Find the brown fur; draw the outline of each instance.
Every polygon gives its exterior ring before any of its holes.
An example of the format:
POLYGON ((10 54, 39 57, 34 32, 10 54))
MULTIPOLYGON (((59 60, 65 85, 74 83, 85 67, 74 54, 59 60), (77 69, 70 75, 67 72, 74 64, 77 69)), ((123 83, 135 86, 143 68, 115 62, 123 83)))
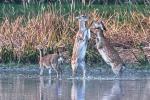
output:
POLYGON ((85 57, 87 46, 88 41, 90 37, 90 32, 88 28, 86 26, 86 22, 88 19, 88 17, 86 16, 80 16, 76 18, 79 20, 79 31, 77 32, 74 44, 72 55, 71 63, 72 71, 72 75, 75 76, 77 68, 78 67, 82 68, 83 76, 84 78, 85 76, 86 70, 85 66, 86 68, 85 63, 85 57))
POLYGON ((91 30, 94 34, 95 32, 97 36, 96 41, 96 45, 97 49, 101 55, 103 59, 104 59, 107 64, 111 66, 113 71, 116 75, 120 75, 121 74, 121 70, 124 66, 124 64, 118 53, 111 45, 107 40, 104 35, 103 32, 106 28, 105 27, 102 22, 96 22, 96 23, 91 30), (98 26, 99 24, 99 28, 98 26))
POLYGON ((63 64, 63 58, 61 57, 62 56, 56 53, 54 54, 49 54, 45 56, 42 57, 42 54, 41 49, 38 49, 40 53, 40 62, 39 60, 40 68, 40 75, 44 74, 43 73, 43 71, 44 67, 49 69, 49 74, 51 74, 51 70, 52 68, 56 71, 57 75, 58 78, 58 71, 61 72, 62 72, 60 66, 62 62, 63 64))

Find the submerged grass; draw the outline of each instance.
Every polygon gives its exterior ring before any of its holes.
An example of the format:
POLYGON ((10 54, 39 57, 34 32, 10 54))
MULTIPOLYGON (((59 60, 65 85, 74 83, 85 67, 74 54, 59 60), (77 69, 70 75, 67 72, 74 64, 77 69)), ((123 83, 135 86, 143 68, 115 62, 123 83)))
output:
MULTIPOLYGON (((0 4, 0 19, 1 23, 0 24, 0 52, 3 63, 17 62, 18 63, 37 63, 38 59, 38 53, 36 49, 36 45, 42 45, 46 53, 50 50, 52 54, 54 52, 63 46, 68 51, 70 56, 71 56, 72 49, 74 41, 74 37, 78 29, 78 23, 75 17, 80 14, 85 14, 91 17, 88 23, 88 27, 93 20, 97 20, 101 18, 104 21, 107 28, 105 35, 111 42, 111 43, 118 44, 132 48, 134 48, 142 44, 146 45, 150 43, 150 7, 142 5, 134 5, 127 7, 130 5, 92 5, 88 6, 78 5, 77 4, 76 9, 71 9, 71 5, 57 5, 59 4, 49 5, 44 4, 42 5, 29 5, 25 7, 21 5, 7 4, 0 4)), ((92 35, 92 39, 90 41, 86 59, 90 62, 101 62, 100 58, 96 50, 93 46, 95 42, 95 37, 96 36, 92 35)))

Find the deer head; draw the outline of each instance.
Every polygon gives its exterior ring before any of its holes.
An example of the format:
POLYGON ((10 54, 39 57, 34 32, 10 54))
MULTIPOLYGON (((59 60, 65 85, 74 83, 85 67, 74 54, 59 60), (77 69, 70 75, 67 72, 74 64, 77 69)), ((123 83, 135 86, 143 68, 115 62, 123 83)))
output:
POLYGON ((106 31, 106 27, 104 26, 104 22, 99 20, 97 21, 93 21, 91 28, 94 29, 100 29, 102 31, 106 31))
POLYGON ((84 22, 88 21, 89 17, 84 15, 80 15, 82 16, 77 16, 76 19, 78 19, 80 21, 84 21, 84 22))

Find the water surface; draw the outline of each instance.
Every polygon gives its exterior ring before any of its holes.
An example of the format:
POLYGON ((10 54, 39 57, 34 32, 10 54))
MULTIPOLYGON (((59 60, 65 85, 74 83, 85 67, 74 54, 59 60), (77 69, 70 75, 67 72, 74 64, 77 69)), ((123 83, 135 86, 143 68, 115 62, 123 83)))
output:
POLYGON ((68 78, 60 80, 55 78, 50 78, 49 76, 45 76, 31 75, 32 76, 26 75, 19 75, 11 74, 7 75, 5 74, 1 74, 0 77, 0 100, 150 100, 150 80, 147 78, 141 78, 133 80, 127 79, 126 80, 122 79, 121 80, 117 79, 111 79, 111 78, 106 80, 104 79, 79 79, 68 78))

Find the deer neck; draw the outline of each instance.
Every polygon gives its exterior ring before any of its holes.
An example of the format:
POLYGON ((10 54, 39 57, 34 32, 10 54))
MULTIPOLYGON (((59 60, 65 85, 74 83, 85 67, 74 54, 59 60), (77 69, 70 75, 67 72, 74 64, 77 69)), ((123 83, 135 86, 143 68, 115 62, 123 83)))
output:
POLYGON ((84 21, 79 21, 79 31, 83 31, 86 30, 86 24, 85 26, 86 22, 84 21))
POLYGON ((102 30, 100 30, 95 33, 97 33, 97 37, 101 39, 105 39, 105 37, 102 30))

